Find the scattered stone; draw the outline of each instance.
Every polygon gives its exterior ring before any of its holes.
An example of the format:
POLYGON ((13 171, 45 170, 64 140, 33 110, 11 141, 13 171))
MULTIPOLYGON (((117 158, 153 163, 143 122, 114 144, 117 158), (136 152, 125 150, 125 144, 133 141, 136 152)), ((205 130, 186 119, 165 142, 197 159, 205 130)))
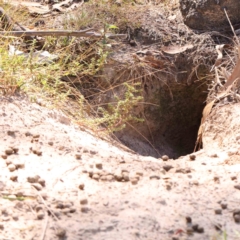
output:
POLYGON ((204 233, 204 228, 203 227, 199 227, 197 232, 200 233, 204 233))
POLYGON ((173 168, 173 166, 171 165, 165 165, 164 164, 163 169, 168 172, 169 170, 173 168))
POLYGON ((235 176, 231 176, 231 180, 234 180, 232 181, 237 180, 237 177, 235 176))
POLYGON ((39 156, 43 155, 42 154, 42 150, 38 147, 34 146, 35 147, 31 147, 30 150, 35 154, 39 156))
POLYGON ((76 152, 75 157, 77 160, 81 160, 82 156, 81 153, 77 153, 76 152))
POLYGON ((35 211, 38 212, 43 210, 43 206, 39 204, 39 206, 38 204, 35 208, 35 211))
POLYGON ((18 180, 18 176, 16 175, 11 175, 10 177, 10 181, 11 180, 15 182, 18 180))
POLYGON ((17 169, 23 169, 25 167, 25 163, 20 161, 16 161, 18 162, 14 162, 14 166, 15 165, 17 169))
POLYGON ((79 185, 79 189, 82 190, 84 190, 85 186, 85 184, 84 183, 80 183, 79 185))
POLYGON ((39 211, 37 214, 37 218, 38 220, 42 220, 43 219, 45 214, 43 213, 45 212, 39 211))
POLYGON ((160 178, 160 176, 156 175, 152 175, 148 178, 152 179, 150 180, 154 179, 159 180, 160 178))
POLYGON ((114 175, 115 179, 120 182, 121 182, 123 178, 122 174, 117 171, 114 175))
POLYGON ((215 209, 215 214, 220 215, 222 214, 222 209, 215 209))
POLYGON ((170 158, 166 155, 164 155, 160 158, 164 161, 170 160, 168 159, 170 158))
POLYGON ((240 190, 240 183, 239 185, 235 185, 234 188, 240 190))
POLYGON ((70 214, 71 213, 72 213, 76 212, 76 208, 72 207, 69 209, 70 214))
POLYGON ((240 214, 236 214, 232 217, 234 217, 234 221, 237 223, 240 223, 240 214))
POLYGON ((81 212, 86 213, 90 210, 89 209, 88 207, 81 207, 81 212))
POLYGON ((97 154, 97 151, 93 150, 88 151, 91 152, 89 153, 93 155, 97 154))
POLYGON ((171 190, 171 184, 167 183, 169 184, 166 184, 166 188, 167 190, 171 190))
POLYGON ((1 156, 3 159, 7 159, 7 155, 6 154, 2 154, 1 156))
POLYGON ((106 181, 106 179, 107 181, 106 176, 101 176, 100 179, 102 181, 106 181))
POLYGON ((196 232, 198 231, 199 225, 197 224, 193 224, 192 227, 193 231, 196 232))
POLYGON ((40 178, 40 176, 38 175, 33 176, 27 177, 27 181, 30 183, 38 183, 38 181, 40 178))
POLYGON ((89 177, 92 178, 93 176, 93 170, 89 169, 91 170, 88 170, 89 177))
POLYGON ((66 235, 66 230, 62 228, 61 229, 60 227, 56 229, 56 236, 58 236, 60 238, 64 238, 66 235))
POLYGON ((16 166, 13 164, 9 164, 8 167, 9 171, 12 172, 16 170, 16 166))
POLYGON ((218 156, 215 152, 214 154, 211 154, 210 157, 215 158, 219 157, 218 156))
POLYGON ((35 138, 39 138, 40 136, 40 134, 33 134, 32 137, 35 138))
POLYGON ((113 181, 114 177, 113 175, 107 175, 106 178, 107 181, 113 181))
POLYGON ((11 148, 7 148, 6 150, 5 148, 5 153, 8 155, 10 155, 14 153, 14 150, 11 148))
POLYGON ((135 178, 131 179, 131 181, 132 185, 136 185, 138 183, 138 179, 136 178, 135 178))
POLYGON ((19 148, 15 146, 11 146, 12 149, 15 154, 18 153, 19 149, 19 148))
POLYGON ((214 182, 219 183, 220 181, 220 180, 219 176, 214 176, 214 180, 213 178, 214 182))
POLYGON ((190 160, 193 161, 196 159, 196 155, 194 154, 190 154, 189 157, 190 160))
POLYGON ((45 187, 45 183, 46 183, 44 179, 40 178, 39 180, 38 178, 38 183, 43 187, 45 187))
POLYGON ((190 216, 187 216, 186 219, 186 223, 190 224, 191 222, 192 224, 192 220, 190 216))
POLYGON ((42 189, 42 185, 38 183, 33 183, 32 185, 36 190, 41 191, 42 189))
POLYGON ((79 199, 81 200, 79 201, 81 205, 85 205, 88 204, 88 199, 86 198, 81 198, 83 199, 79 199))
POLYGON ((0 230, 3 230, 4 229, 4 225, 1 221, 0 223, 0 230))
POLYGON ((28 136, 26 137, 31 136, 32 136, 32 132, 31 134, 28 130, 26 133, 25 131, 25 136, 28 136))
POLYGON ((95 163, 96 168, 101 169, 102 169, 103 166, 101 161, 99 161, 95 163))
POLYGON ((7 158, 6 163, 7 167, 8 165, 12 164, 12 160, 8 159, 7 158))
POLYGON ((139 171, 135 173, 137 174, 135 175, 138 175, 142 177, 144 175, 143 172, 139 171))
POLYGON ((123 180, 127 182, 128 180, 129 182, 129 174, 127 172, 123 172, 122 177, 123 175, 123 180))
POLYGON ((13 220, 17 221, 19 219, 18 215, 14 214, 12 216, 13 220))
POLYGON ((15 131, 13 130, 8 130, 7 133, 7 135, 12 136, 12 137, 15 136, 15 131))
POLYGON ((97 180, 97 182, 100 178, 99 174, 96 174, 96 173, 92 175, 92 179, 97 180))
POLYGON ((223 209, 227 209, 227 206, 229 206, 225 203, 221 203, 221 208, 223 209))
POLYGON ((192 185, 198 186, 199 184, 200 183, 196 180, 195 179, 192 183, 194 184, 192 185))
POLYGON ((48 144, 51 146, 53 146, 54 142, 53 144, 53 141, 49 141, 48 144))
POLYGON ((64 204, 60 201, 58 201, 55 206, 56 208, 60 209, 64 209, 64 204))

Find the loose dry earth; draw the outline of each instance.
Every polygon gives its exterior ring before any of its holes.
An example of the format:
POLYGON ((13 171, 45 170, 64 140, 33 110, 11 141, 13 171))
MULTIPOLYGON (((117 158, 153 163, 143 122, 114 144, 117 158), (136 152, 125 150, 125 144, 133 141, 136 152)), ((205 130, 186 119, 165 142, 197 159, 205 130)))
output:
POLYGON ((176 160, 156 159, 152 157, 142 157, 124 149, 117 143, 102 140, 86 129, 82 129, 72 123, 62 114, 55 110, 48 110, 22 97, 2 98, 0 105, 0 120, 1 176, 0 223, 1 239, 98 239, 216 239, 220 239, 221 231, 226 231, 229 239, 239 239, 240 210, 239 205, 240 196, 239 155, 229 164, 229 153, 213 149, 208 154, 203 150, 176 160))

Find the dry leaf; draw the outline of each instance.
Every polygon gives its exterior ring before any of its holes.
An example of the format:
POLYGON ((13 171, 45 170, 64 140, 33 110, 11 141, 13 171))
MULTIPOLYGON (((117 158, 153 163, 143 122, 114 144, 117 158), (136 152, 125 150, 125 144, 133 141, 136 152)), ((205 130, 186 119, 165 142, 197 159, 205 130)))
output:
POLYGON ((161 50, 166 53, 171 54, 175 54, 183 52, 187 50, 188 49, 192 49, 194 46, 191 44, 186 44, 188 45, 180 46, 174 46, 162 47, 161 50))

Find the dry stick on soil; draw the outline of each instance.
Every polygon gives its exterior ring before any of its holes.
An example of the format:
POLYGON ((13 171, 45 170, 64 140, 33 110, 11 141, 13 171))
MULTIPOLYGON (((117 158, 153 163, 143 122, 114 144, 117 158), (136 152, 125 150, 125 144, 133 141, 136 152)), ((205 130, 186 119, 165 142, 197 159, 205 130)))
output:
MULTIPOLYGON (((60 30, 58 31, 0 31, 0 35, 6 36, 4 35, 11 36, 19 37, 28 36, 53 36, 57 37, 61 36, 65 36, 86 37, 102 37, 103 35, 103 34, 89 31, 93 29, 85 29, 87 30, 79 31, 60 30)), ((112 34, 108 33, 110 34, 106 34, 106 37, 111 38, 126 37, 126 34, 112 34)))
POLYGON ((45 236, 47 228, 49 217, 47 213, 45 225, 43 231, 42 235, 40 239, 40 240, 44 240, 45 238, 45 236))

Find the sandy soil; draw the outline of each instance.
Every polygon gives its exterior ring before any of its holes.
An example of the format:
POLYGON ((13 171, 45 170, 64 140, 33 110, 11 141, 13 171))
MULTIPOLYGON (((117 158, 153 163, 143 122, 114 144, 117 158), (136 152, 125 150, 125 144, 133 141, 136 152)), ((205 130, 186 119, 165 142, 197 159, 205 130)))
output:
POLYGON ((1 156, 0 167, 1 171, 0 182, 0 225, 1 239, 67 239, 72 240, 89 239, 149 239, 220 239, 221 231, 227 232, 229 239, 239 239, 240 205, 240 166, 239 155, 235 151, 235 160, 228 164, 230 152, 211 149, 211 154, 202 150, 190 156, 185 156, 176 160, 156 159, 152 157, 143 157, 124 150, 115 144, 100 139, 86 130, 80 128, 72 123, 62 114, 55 110, 48 110, 22 97, 1 98, 0 105, 0 146, 1 156))

